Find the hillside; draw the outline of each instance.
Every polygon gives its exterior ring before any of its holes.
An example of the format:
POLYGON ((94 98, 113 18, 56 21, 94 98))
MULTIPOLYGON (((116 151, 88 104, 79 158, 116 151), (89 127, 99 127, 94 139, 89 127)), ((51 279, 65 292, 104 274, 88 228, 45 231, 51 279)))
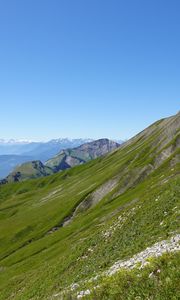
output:
POLYGON ((18 155, 0 155, 0 179, 5 177, 19 164, 21 164, 28 161, 32 160, 32 157, 28 156, 18 155))
POLYGON ((3 181, 7 183, 22 181, 29 179, 33 179, 46 176, 53 174, 53 173, 52 169, 47 166, 43 166, 45 165, 40 161, 28 161, 30 162, 26 162, 18 166, 3 180, 0 182, 4 182, 3 181))
POLYGON ((0 299, 26 300, 49 299, 124 299, 179 299, 179 249, 180 169, 180 114, 157 121, 113 152, 73 168, 47 177, 16 183, 10 183, 0 187, 0 239, 1 243, 0 254, 0 299))
POLYGON ((18 166, 3 180, 0 183, 14 182, 41 177, 47 176, 60 171, 79 165, 101 156, 106 154, 119 147, 120 145, 113 141, 106 139, 101 139, 86 143, 75 148, 63 150, 58 154, 54 157, 43 164, 41 161, 29 161, 18 166))

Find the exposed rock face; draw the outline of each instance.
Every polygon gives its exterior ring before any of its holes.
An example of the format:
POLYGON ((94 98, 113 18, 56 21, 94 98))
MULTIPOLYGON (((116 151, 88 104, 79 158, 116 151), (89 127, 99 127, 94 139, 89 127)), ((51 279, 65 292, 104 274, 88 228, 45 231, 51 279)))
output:
POLYGON ((106 154, 111 151, 121 146, 117 143, 113 141, 106 139, 100 139, 89 143, 86 143, 76 148, 72 149, 63 150, 57 155, 53 158, 49 160, 45 163, 45 165, 51 168, 56 172, 81 164, 96 158, 106 154))
POLYGON ((84 211, 97 204, 105 195, 109 193, 116 187, 117 183, 117 179, 113 179, 106 182, 106 183, 101 186, 96 190, 90 194, 77 206, 72 215, 63 222, 62 226, 66 226, 67 225, 75 218, 78 213, 84 211))

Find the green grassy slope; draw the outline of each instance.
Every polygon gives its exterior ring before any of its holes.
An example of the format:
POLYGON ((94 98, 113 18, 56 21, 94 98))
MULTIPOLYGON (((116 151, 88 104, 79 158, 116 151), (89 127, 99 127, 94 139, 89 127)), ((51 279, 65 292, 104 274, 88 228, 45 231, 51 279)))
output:
MULTIPOLYGON (((137 266, 134 270, 121 270, 115 275, 109 278, 102 278, 99 282, 99 288, 94 288, 92 284, 88 284, 90 289, 85 289, 93 292, 82 299, 85 299, 122 300, 128 299, 130 300, 139 299, 137 300, 143 299, 145 300, 150 299, 163 300, 161 299, 172 300, 179 299, 180 294, 179 277, 179 273, 180 255, 176 253, 177 254, 166 254, 161 257, 157 259, 151 259, 151 263, 143 269, 139 269, 137 266)), ((71 299, 71 294, 68 293, 62 298, 66 299, 71 299)))
POLYGON ((17 166, 4 180, 5 180, 9 183, 26 180, 27 179, 33 179, 46 176, 51 175, 54 173, 51 169, 51 168, 44 166, 42 162, 40 161, 29 161, 17 166))
POLYGON ((156 242, 169 237, 178 231, 179 220, 178 211, 180 195, 179 158, 179 140, 180 114, 157 122, 110 154, 64 172, 44 178, 0 186, 0 299, 50 299, 55 294, 71 284, 94 276, 99 272, 108 268, 117 260, 130 257, 156 242), (67 217, 73 217, 71 221, 67 226, 62 226, 67 217))

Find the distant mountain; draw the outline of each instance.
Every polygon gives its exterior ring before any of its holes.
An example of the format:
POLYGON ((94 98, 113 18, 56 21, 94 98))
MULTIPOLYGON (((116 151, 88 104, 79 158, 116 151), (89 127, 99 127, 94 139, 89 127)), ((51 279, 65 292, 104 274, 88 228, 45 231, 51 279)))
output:
POLYGON ((56 172, 84 163, 90 160, 94 159, 107 153, 119 147, 119 144, 113 141, 106 139, 98 139, 100 140, 93 141, 89 143, 86 143, 76 148, 63 150, 53 158, 49 160, 45 163, 45 165, 51 168, 56 172))
POLYGON ((0 155, 0 178, 3 178, 9 174, 16 166, 25 162, 30 161, 33 159, 31 156, 15 155, 0 155))
POLYGON ((80 145, 93 140, 91 139, 75 139, 61 138, 59 139, 54 139, 47 142, 34 142, 26 140, 13 140, 15 139, 8 140, 0 139, 0 155, 13 155, 11 154, 20 155, 25 155, 33 157, 35 159, 45 161, 53 156, 63 149, 70 148, 78 147, 80 145))
POLYGON ((16 167, 13 172, 8 175, 6 179, 2 180, 1 183, 12 182, 22 181, 27 179, 31 179, 45 176, 50 175, 54 173, 52 169, 46 166, 40 161, 32 161, 21 164, 21 165, 16 167))
POLYGON ((26 155, 33 157, 36 160, 40 160, 43 162, 51 158, 63 149, 72 148, 78 147, 79 146, 85 143, 93 141, 90 139, 70 139, 64 138, 66 139, 54 139, 49 141, 45 143, 37 143, 36 147, 31 150, 29 150, 25 151, 21 154, 26 155))
POLYGON ((39 160, 28 162, 16 167, 5 179, 1 181, 1 183, 14 182, 19 181, 23 181, 29 179, 50 175, 58 172, 84 163, 101 156, 104 155, 120 146, 119 144, 113 141, 106 139, 101 139, 99 140, 93 141, 71 149, 63 150, 57 155, 53 158, 49 160, 44 164, 39 160))
POLYGON ((2 140, 0 140, 0 155, 21 155, 24 153, 22 152, 27 152, 32 150, 36 148, 40 143, 35 142, 29 143, 19 143, 15 142, 11 143, 8 141, 7 142, 2 140))
POLYGON ((18 145, 22 144, 20 145, 24 144, 28 144, 32 142, 32 141, 25 139, 8 139, 10 140, 4 139, 0 139, 0 144, 9 145, 13 145, 18 144, 16 145, 20 144, 18 145))
POLYGON ((74 148, 79 146, 84 143, 92 141, 91 139, 73 139, 64 138, 60 139, 54 139, 47 142, 33 142, 26 140, 13 140, 15 139, 8 140, 0 139, 0 178, 7 176, 17 165, 31 160, 39 160, 43 162, 51 158, 63 149, 70 148, 74 148))

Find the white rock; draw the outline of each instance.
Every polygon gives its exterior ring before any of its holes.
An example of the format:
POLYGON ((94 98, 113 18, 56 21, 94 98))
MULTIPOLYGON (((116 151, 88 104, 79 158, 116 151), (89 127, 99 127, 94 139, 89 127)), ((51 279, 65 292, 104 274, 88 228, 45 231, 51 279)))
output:
POLYGON ((75 283, 74 282, 71 286, 71 289, 72 291, 78 288, 79 286, 79 284, 75 283))
POLYGON ((154 275, 152 271, 149 275, 149 279, 150 278, 154 275))

